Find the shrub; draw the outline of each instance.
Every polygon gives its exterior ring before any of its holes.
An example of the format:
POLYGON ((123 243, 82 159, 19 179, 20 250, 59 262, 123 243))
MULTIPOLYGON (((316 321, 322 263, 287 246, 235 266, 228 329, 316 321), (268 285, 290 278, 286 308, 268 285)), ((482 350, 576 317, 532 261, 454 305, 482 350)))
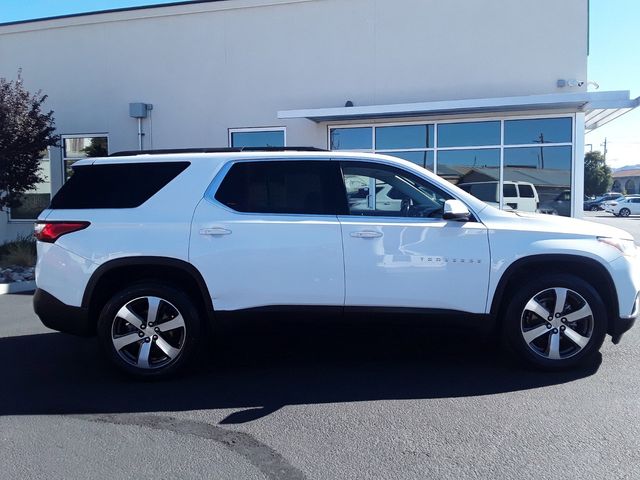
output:
POLYGON ((20 237, 14 241, 0 245, 0 266, 4 267, 13 266, 34 266, 36 262, 36 243, 34 237, 30 235, 28 236, 20 237))

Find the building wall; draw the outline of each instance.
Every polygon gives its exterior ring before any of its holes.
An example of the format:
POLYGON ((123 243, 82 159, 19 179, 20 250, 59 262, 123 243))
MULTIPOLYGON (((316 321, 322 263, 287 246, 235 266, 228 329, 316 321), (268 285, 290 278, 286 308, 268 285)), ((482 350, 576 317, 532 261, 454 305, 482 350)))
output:
MULTIPOLYGON (((277 120, 277 110, 343 106, 347 100, 363 105, 555 93, 557 78, 587 79, 587 0, 539 0, 532 2, 505 0, 261 0, 230 0, 218 2, 119 12, 5 26, 0 26, 0 76, 13 79, 20 68, 27 88, 46 92, 60 134, 108 133, 110 151, 137 149, 137 123, 128 116, 128 102, 153 103, 152 118, 144 121, 145 148, 227 146, 229 127, 287 126, 287 144, 327 147, 327 126, 304 120, 277 120)), ((61 185, 62 172, 59 149, 52 149, 52 177, 54 191, 61 185)), ((586 90, 585 85, 570 91, 586 90)))

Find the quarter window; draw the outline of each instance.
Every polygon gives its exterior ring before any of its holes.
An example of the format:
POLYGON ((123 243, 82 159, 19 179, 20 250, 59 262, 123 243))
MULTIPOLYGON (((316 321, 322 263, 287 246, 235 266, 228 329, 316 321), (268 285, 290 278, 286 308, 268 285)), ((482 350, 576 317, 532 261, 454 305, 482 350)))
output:
POLYGON ((235 211, 250 213, 335 215, 345 210, 337 162, 327 161, 259 161, 257 162, 240 162, 233 165, 222 182, 215 195, 215 199, 235 211))
POLYGON ((344 162, 342 168, 344 181, 350 215, 394 217, 409 217, 442 218, 444 202, 452 197, 424 180, 410 174, 389 166, 360 162, 344 162))

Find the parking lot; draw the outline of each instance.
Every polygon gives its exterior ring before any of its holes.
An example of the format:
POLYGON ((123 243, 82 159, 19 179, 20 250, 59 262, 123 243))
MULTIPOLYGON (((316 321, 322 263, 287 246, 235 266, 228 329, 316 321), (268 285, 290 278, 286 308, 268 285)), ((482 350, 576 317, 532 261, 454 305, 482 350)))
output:
MULTIPOLYGON (((41 325, 31 310, 31 295, 0 295, 0 455, 0 478, 130 478, 301 479, 552 478, 640 478, 640 377, 638 373, 640 328, 632 329, 617 347, 606 341, 599 359, 578 370, 552 374, 523 370, 494 348, 494 342, 460 331, 433 330, 428 326, 306 324, 256 328, 238 327, 213 340, 192 371, 186 377, 164 382, 135 382, 114 372, 99 353, 97 342, 52 332, 41 325)), ((640 217, 615 218, 604 212, 587 212, 587 219, 625 228, 640 242, 640 217)))

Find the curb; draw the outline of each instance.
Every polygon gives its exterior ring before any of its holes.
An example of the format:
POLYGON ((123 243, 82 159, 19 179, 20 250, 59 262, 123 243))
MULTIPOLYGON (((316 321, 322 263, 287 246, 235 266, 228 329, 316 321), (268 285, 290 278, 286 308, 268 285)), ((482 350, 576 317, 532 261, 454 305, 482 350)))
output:
POLYGON ((2 284, 0 284, 0 295, 5 294, 9 294, 33 291, 36 289, 36 285, 35 281, 24 281, 22 282, 17 282, 2 284))

